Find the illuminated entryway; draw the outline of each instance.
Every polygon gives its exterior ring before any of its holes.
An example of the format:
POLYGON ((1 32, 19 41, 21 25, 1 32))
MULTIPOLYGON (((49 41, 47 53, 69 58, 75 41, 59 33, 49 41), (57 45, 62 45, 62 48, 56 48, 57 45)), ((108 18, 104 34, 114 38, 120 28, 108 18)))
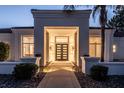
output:
MULTIPOLYGON (((76 65, 79 66, 82 61, 80 57, 84 56, 85 55, 89 55, 89 19, 91 11, 92 10, 78 10, 70 14, 63 12, 63 10, 38 10, 32 9, 32 13, 34 18, 34 54, 41 54, 42 56, 42 65, 45 66, 47 62, 54 62, 52 61, 64 60, 68 62, 76 62, 76 65), (56 52, 56 44, 61 44, 61 50, 60 55, 56 54, 59 52, 56 52), (66 41, 64 37, 68 37, 69 38, 68 43, 66 41), (63 46, 66 46, 65 50, 63 50, 63 46), (56 37, 58 37, 58 41, 55 40, 56 37), (63 51, 65 51, 67 52, 63 54, 63 51), (61 56, 57 58, 56 57, 56 56, 61 56), (62 44, 66 44, 67 45, 62 45, 62 44)), ((62 63, 60 61, 58 62, 62 63)))
POLYGON ((44 42, 44 58, 46 62, 56 62, 54 61, 61 62, 72 62, 77 63, 78 59, 77 61, 79 55, 78 54, 78 37, 79 27, 73 26, 67 26, 67 27, 62 26, 56 27, 58 26, 45 26, 47 27, 43 27, 45 28, 44 35, 45 36, 44 39, 45 37, 44 42))

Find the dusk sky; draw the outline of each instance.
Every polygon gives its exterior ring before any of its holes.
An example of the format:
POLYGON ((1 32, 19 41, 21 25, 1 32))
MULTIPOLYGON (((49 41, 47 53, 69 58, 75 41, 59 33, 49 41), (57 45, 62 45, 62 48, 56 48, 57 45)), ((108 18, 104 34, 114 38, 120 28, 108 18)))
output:
MULTIPOLYGON (((33 23, 33 17, 31 13, 31 9, 35 9, 48 10, 62 10, 63 8, 63 6, 55 5, 48 5, 50 6, 42 5, 41 6, 35 5, 31 6, 33 5, 24 5, 26 6, 22 5, 18 6, 20 5, 5 5, 7 6, 3 5, 4 6, 0 5, 0 28, 4 28, 15 27, 27 26, 31 26, 35 25, 33 23)), ((93 20, 91 16, 90 18, 90 26, 99 26, 98 22, 93 20)), ((82 6, 76 9, 82 10, 91 9, 89 8, 85 6, 85 7, 82 6)), ((111 12, 108 14, 110 18, 112 16, 111 12)))

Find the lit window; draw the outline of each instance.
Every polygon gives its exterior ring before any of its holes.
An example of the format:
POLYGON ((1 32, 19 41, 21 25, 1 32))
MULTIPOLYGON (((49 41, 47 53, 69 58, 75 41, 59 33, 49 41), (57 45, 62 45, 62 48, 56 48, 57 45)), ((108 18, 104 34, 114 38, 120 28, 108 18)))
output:
POLYGON ((22 57, 33 57, 34 55, 34 37, 33 36, 25 35, 23 36, 22 37, 22 57))
POLYGON ((101 57, 101 38, 97 36, 90 36, 89 41, 89 55, 92 57, 101 57))
POLYGON ((117 52, 116 51, 116 45, 113 45, 113 53, 117 52))
POLYGON ((56 43, 68 43, 69 41, 68 42, 68 37, 66 36, 56 36, 56 43))

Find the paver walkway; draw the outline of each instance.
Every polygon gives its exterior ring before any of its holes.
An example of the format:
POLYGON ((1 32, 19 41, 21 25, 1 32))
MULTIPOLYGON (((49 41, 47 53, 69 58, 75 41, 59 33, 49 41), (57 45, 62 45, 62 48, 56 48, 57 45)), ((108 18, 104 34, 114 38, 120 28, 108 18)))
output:
POLYGON ((48 69, 49 67, 48 72, 41 82, 39 83, 38 88, 80 88, 80 85, 73 71, 73 65, 72 63, 58 62, 55 62, 51 63, 48 67, 48 69))

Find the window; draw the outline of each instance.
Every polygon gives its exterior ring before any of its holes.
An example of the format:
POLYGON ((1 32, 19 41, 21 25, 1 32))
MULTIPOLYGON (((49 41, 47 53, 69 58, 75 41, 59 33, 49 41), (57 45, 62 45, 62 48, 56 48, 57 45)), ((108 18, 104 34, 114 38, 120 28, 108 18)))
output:
POLYGON ((34 55, 34 37, 31 35, 25 35, 23 36, 22 37, 22 57, 33 57, 34 55))
POLYGON ((56 36, 55 39, 56 37, 55 41, 56 39, 56 43, 68 43, 69 41, 69 40, 68 36, 56 36))
POLYGON ((101 38, 97 36, 90 36, 89 41, 89 53, 91 57, 101 57, 101 38))

